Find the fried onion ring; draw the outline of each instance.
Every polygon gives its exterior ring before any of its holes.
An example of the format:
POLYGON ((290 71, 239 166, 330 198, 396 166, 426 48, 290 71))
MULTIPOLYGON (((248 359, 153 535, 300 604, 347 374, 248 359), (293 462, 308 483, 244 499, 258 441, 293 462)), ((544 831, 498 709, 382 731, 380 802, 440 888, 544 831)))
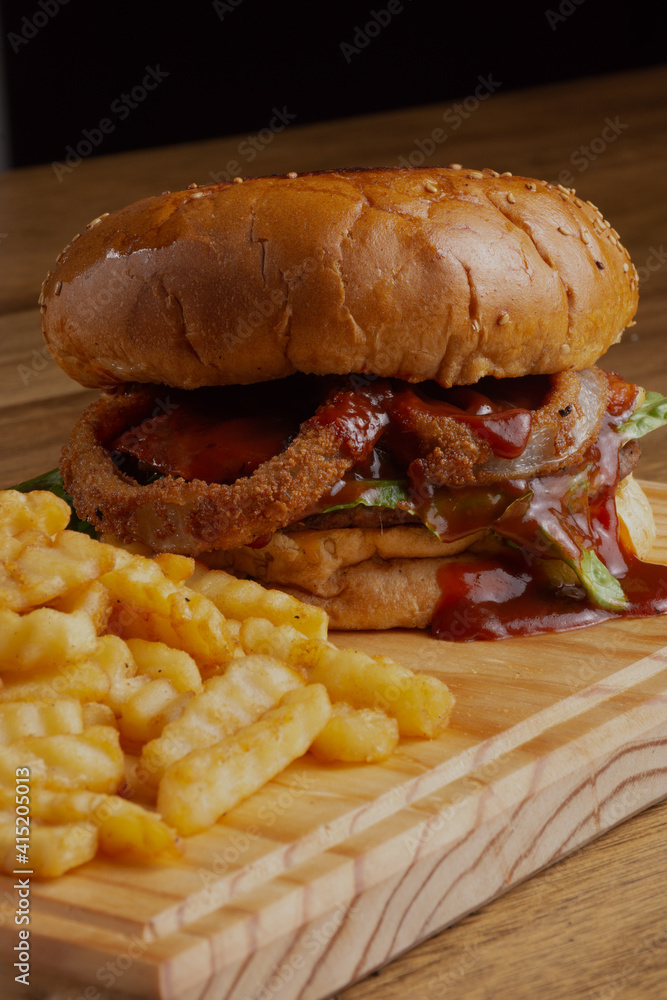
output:
POLYGON ((598 434, 609 399, 609 384, 605 372, 597 368, 590 368, 579 372, 568 371, 550 375, 550 387, 540 408, 534 412, 529 440, 520 456, 511 459, 495 458, 486 442, 475 436, 466 425, 449 416, 436 417, 430 414, 418 414, 406 428, 417 433, 431 452, 411 463, 409 474, 418 481, 426 480, 437 485, 462 486, 472 484, 489 484, 510 479, 535 477, 555 473, 581 461, 587 449, 598 434))
POLYGON ((298 435, 284 450, 260 466, 253 474, 228 485, 167 476, 143 486, 118 469, 106 444, 128 428, 158 415, 170 390, 157 386, 145 386, 103 396, 83 411, 62 454, 61 467, 64 483, 73 500, 78 513, 101 531, 112 533, 125 542, 142 541, 156 551, 183 552, 193 556, 206 551, 239 547, 306 515, 321 496, 374 447, 387 422, 379 401, 363 389, 337 390, 300 428, 298 435), (345 420, 345 403, 356 417, 366 412, 365 433, 360 435, 359 420, 345 420))

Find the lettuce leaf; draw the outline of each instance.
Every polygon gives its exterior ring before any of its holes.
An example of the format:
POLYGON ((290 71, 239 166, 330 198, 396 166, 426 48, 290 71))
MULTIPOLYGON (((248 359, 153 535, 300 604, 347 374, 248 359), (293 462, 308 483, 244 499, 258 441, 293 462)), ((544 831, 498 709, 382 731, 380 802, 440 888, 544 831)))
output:
POLYGON ((638 407, 626 421, 617 428, 617 432, 627 439, 639 438, 663 425, 667 424, 667 398, 656 392, 647 392, 642 405, 638 407))
MULTIPOLYGON (((489 527, 506 542, 543 559, 558 560, 566 564, 573 570, 588 598, 597 606, 613 611, 622 611, 627 605, 628 601, 620 583, 611 573, 593 550, 584 548, 574 531, 568 530, 567 520, 559 519, 559 528, 573 539, 578 555, 574 558, 546 524, 535 520, 531 507, 533 491, 529 490, 511 501, 509 496, 493 512, 489 527)), ((408 492, 409 482, 396 480, 369 480, 359 484, 364 487, 358 498, 351 502, 330 507, 322 513, 353 507, 357 505, 387 507, 393 509, 400 507, 413 513, 419 513, 415 508, 408 492)), ((431 516, 433 509, 421 512, 426 527, 437 534, 436 523, 431 516)), ((437 509, 437 493, 433 502, 437 509)))
POLYGON ((613 611, 620 611, 627 607, 628 601, 620 583, 610 572, 594 551, 584 549, 581 553, 579 560, 564 559, 577 575, 589 598, 598 606, 613 611))
POLYGON ((72 530, 79 531, 95 538, 96 532, 93 526, 79 518, 75 511, 72 499, 65 489, 60 472, 57 468, 9 488, 25 493, 35 490, 49 491, 67 502, 72 512, 68 528, 72 530))
POLYGON ((615 578, 593 549, 585 548, 587 540, 579 531, 574 521, 538 506, 539 516, 531 506, 532 490, 513 503, 492 527, 495 533, 540 559, 560 560, 572 569, 589 599, 597 606, 612 611, 622 611, 628 606, 628 600, 619 581, 615 578), (578 554, 572 556, 572 549, 578 554))
POLYGON ((368 480, 359 482, 364 484, 364 488, 357 498, 350 502, 327 507, 322 513, 327 513, 338 510, 347 509, 361 504, 370 507, 377 506, 395 509, 400 505, 411 512, 415 512, 408 491, 409 482, 400 480, 368 480))

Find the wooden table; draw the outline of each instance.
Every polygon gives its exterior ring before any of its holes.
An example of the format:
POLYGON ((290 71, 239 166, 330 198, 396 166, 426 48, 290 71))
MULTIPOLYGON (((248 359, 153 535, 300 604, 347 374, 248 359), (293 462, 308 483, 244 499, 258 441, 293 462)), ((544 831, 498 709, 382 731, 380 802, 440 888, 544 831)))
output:
MULTIPOLYGON (((63 245, 92 218, 146 195, 222 178, 224 173, 269 173, 346 166, 461 162, 470 168, 487 166, 564 183, 598 205, 619 231, 639 270, 641 303, 636 325, 609 353, 604 363, 650 389, 667 389, 667 352, 664 345, 664 318, 667 308, 667 200, 664 196, 667 69, 657 68, 504 94, 501 86, 494 95, 306 127, 291 126, 275 136, 251 164, 239 149, 240 137, 84 160, 58 179, 50 165, 0 175, 0 485, 5 486, 53 467, 76 415, 94 395, 70 382, 47 356, 42 345, 36 301, 41 280, 63 245)), ((650 809, 393 962, 378 974, 345 990, 345 1000, 387 1000, 394 997, 444 996, 469 1000, 548 997, 552 1000, 618 997, 664 1000, 667 963, 667 903, 664 889, 667 876, 667 803, 650 809)), ((667 482, 666 437, 655 434, 643 446, 642 477, 667 482)))

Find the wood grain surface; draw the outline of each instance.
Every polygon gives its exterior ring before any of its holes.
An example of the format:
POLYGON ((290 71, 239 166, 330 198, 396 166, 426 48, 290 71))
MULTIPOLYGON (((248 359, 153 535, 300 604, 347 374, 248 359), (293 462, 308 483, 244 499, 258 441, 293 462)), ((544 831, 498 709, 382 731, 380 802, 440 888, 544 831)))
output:
MULTIPOLYGON (((473 643, 460 648, 417 632, 338 633, 339 644, 392 655, 411 668, 446 678, 457 699, 450 727, 436 740, 404 740, 389 760, 374 766, 318 765, 306 756, 204 833, 184 841, 183 860, 165 867, 132 867, 100 858, 57 880, 31 883, 31 977, 34 987, 54 979, 71 991, 83 991, 129 955, 122 979, 123 993, 158 1000, 255 1000, 277 993, 285 1000, 320 1000, 497 896, 663 796, 667 766, 667 621, 620 620, 572 633, 488 645, 483 656, 473 643)), ((667 562, 667 487, 649 487, 660 535, 654 559, 667 562)), ((11 916, 11 877, 0 879, 0 913, 11 916)), ((9 919, 0 930, 0 942, 9 952, 15 931, 9 919)), ((474 969, 478 959, 471 945, 458 960, 474 969)), ((21 994, 7 975, 0 983, 12 997, 21 994)), ((440 974, 442 988, 454 972, 440 974)))
MULTIPOLYGON (((664 893, 667 805, 653 807, 478 911, 483 899, 473 901, 474 913, 341 994, 354 1000, 387 1000, 391 997, 523 998, 634 998, 663 1000, 667 959, 667 904, 664 893)), ((629 249, 641 276, 638 322, 603 362, 653 390, 667 387, 664 320, 667 297, 667 200, 664 195, 667 69, 658 68, 509 93, 500 88, 440 141, 428 162, 458 162, 562 181, 602 208, 629 249)), ((93 217, 142 196, 207 180, 237 155, 241 137, 86 160, 59 183, 48 164, 0 175, 0 484, 5 486, 54 466, 72 421, 93 395, 70 383, 43 353, 36 302, 42 278, 62 246, 93 217)), ((443 115, 453 102, 339 122, 285 129, 251 166, 254 174, 354 165, 390 165, 419 156, 419 145, 443 127, 443 115)), ((667 482, 664 434, 647 438, 639 474, 646 478, 667 482)), ((134 962, 136 983, 128 976, 115 980, 111 995, 143 993, 159 979, 156 964, 134 962)), ((81 962, 56 947, 51 958, 62 966, 62 979, 41 983, 46 995, 69 996, 64 987, 71 977, 80 980, 81 962)), ((495 647, 456 648, 448 673, 465 689, 462 664, 495 659, 495 647)), ((103 953, 102 936, 123 933, 126 917, 106 910, 106 927, 90 924, 85 935, 103 953)), ((162 953, 160 963, 193 946, 197 962, 207 962, 208 947, 191 938, 191 927, 162 953)), ((319 997, 338 988, 335 949, 322 968, 319 997)), ((517 670, 544 669, 547 642, 531 653, 517 670)), ((632 634, 638 656, 650 644, 654 622, 632 634)), ((605 661, 607 651, 590 633, 591 662, 605 661)), ((45 919, 61 935, 68 925, 45 905, 45 919)), ((277 981, 270 996, 288 997, 287 989, 277 981)), ((274 954, 277 962, 286 953, 284 941, 274 954)), ((408 948, 411 942, 397 935, 398 946, 408 948)), ((504 675, 504 690, 512 691, 511 679, 504 675)), ((438 929, 421 921, 425 934, 438 929)), ((153 875, 159 893, 167 886, 153 875)), ((362 977, 372 961, 355 972, 362 977)), ((664 777, 658 790, 667 793, 664 777)))

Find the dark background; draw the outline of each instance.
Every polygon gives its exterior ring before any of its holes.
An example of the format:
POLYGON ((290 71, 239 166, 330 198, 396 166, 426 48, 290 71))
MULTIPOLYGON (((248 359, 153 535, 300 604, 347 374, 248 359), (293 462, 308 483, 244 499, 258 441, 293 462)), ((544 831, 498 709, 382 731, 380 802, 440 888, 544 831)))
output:
POLYGON ((92 155, 241 133, 253 134, 269 124, 275 109, 287 109, 295 124, 461 98, 473 93, 480 79, 491 76, 504 90, 658 63, 664 60, 663 28, 641 17, 641 5, 593 0, 550 0, 546 3, 446 3, 392 0, 388 15, 388 0, 364 3, 266 2, 259 0, 194 0, 174 4, 41 0, 0 0, 5 63, 10 166, 61 161, 88 134, 99 140, 92 155), (167 76, 141 98, 147 66, 167 76), (100 122, 105 119, 113 125, 98 135, 100 122))

